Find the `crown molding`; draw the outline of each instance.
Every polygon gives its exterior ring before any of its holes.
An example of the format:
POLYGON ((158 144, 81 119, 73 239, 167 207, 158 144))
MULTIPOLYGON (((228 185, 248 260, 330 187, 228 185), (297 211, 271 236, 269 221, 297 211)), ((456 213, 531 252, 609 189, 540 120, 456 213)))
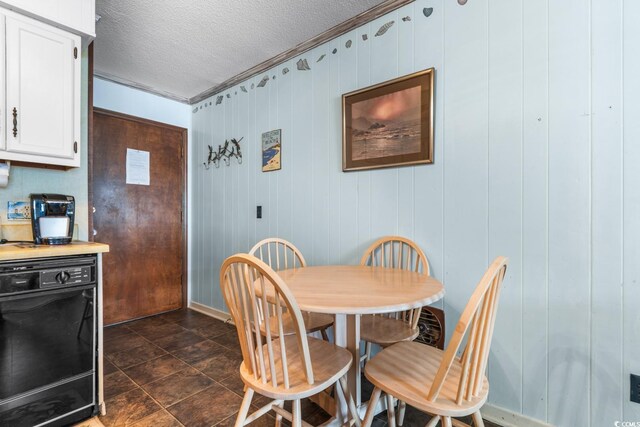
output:
POLYGON ((219 93, 251 77, 283 63, 326 42, 342 35, 360 26, 403 6, 416 1, 414 0, 387 0, 374 7, 361 13, 300 44, 241 73, 195 96, 188 99, 188 103, 192 105, 219 93))

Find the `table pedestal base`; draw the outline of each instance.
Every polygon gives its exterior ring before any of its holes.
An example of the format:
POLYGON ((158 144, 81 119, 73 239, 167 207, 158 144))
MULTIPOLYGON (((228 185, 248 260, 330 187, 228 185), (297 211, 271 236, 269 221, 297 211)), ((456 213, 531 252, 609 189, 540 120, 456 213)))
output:
MULTIPOLYGON (((336 427, 343 426, 344 422, 341 414, 335 414, 332 418, 321 425, 321 426, 336 427)), ((373 414, 378 414, 386 410, 386 399, 380 399, 373 414)), ((368 402, 366 402, 361 404, 358 408, 358 413, 361 420, 363 420, 368 407, 368 402)), ((332 413, 328 411, 335 408, 335 402, 330 403, 326 409, 320 402, 315 399, 317 395, 310 398, 316 403, 326 411, 329 413, 332 413)))
POLYGON ((337 314, 335 317, 334 329, 335 333, 335 344, 345 348, 352 354, 353 360, 351 367, 348 372, 347 376, 347 380, 349 391, 358 407, 361 405, 361 393, 360 380, 361 376, 360 357, 360 315, 351 315, 337 314))
MULTIPOLYGON (((349 392, 353 397, 361 419, 363 418, 369 404, 361 402, 361 374, 360 355, 361 351, 360 346, 360 315, 354 315, 336 314, 334 326, 334 339, 336 344, 347 349, 351 352, 353 358, 353 362, 347 374, 347 381, 349 392)), ((340 426, 344 423, 342 414, 348 414, 347 406, 343 404, 339 408, 336 403, 340 401, 329 396, 328 393, 321 393, 312 397, 311 400, 317 404, 327 412, 335 416, 323 425, 332 426, 340 426)), ((386 410, 386 404, 385 399, 380 399, 377 406, 375 413, 376 414, 386 410)), ((341 393, 341 391, 337 386, 335 392, 341 393)))

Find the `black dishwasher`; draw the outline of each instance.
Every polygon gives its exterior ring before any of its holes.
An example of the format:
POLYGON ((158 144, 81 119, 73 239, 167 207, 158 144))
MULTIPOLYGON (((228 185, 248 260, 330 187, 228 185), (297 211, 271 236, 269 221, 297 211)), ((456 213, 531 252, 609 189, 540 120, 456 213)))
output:
POLYGON ((96 255, 48 258, 5 262, 0 262, 0 426, 58 426, 70 424, 91 417, 97 413, 97 382, 96 267, 96 255))

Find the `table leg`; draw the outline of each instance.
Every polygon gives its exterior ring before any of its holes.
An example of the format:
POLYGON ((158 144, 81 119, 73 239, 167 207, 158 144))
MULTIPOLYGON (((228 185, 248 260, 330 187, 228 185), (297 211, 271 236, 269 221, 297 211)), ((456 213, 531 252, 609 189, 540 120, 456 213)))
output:
MULTIPOLYGON (((367 408, 367 404, 362 404, 361 399, 361 382, 360 353, 360 315, 352 315, 336 314, 335 319, 334 328, 335 344, 348 349, 351 353, 353 357, 353 363, 347 375, 347 380, 349 392, 353 398, 362 418, 367 408)), ((336 410, 335 417, 325 426, 342 426, 342 414, 348 414, 346 405, 338 406, 336 401, 335 410, 336 410)), ((386 406, 382 398, 378 403, 375 413, 376 414, 385 410, 386 406)), ((341 389, 335 391, 341 394, 341 389)))
MULTIPOLYGON (((346 330, 347 326, 346 315, 340 314, 336 314, 334 322, 334 340, 335 344, 346 349, 347 345, 347 332, 346 330)), ((339 401, 336 400, 335 411, 334 416, 336 420, 342 420, 342 415, 347 408, 344 405, 344 408, 339 407, 339 401)), ((335 391, 339 392, 338 390, 335 391)))
POLYGON ((360 359, 360 315, 351 315, 337 314, 335 317, 335 344, 348 349, 352 354, 353 358, 353 362, 348 374, 347 379, 349 390, 352 395, 357 406, 361 405, 360 382, 360 378, 361 370, 359 361, 360 359))
POLYGON ((347 348, 351 353, 353 357, 353 362, 348 374, 348 383, 349 391, 355 401, 356 407, 360 407, 361 403, 361 378, 360 355, 360 315, 347 315, 347 348))
MULTIPOLYGON (((357 408, 361 405, 360 382, 360 335, 360 315, 350 315, 338 314, 335 316, 334 331, 336 344, 349 350, 353 357, 353 362, 347 376, 347 381, 349 392, 353 397, 357 408)), ((339 420, 342 414, 347 414, 347 409, 345 405, 341 409, 336 405, 336 415, 339 420)))

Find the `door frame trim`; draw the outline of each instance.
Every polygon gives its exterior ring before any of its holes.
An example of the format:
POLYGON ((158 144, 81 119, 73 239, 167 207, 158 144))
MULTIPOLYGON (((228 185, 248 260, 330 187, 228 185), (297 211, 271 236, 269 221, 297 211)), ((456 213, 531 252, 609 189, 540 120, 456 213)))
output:
MULTIPOLYGON (((92 107, 91 121, 93 122, 93 114, 99 114, 106 116, 127 120, 180 132, 182 136, 181 148, 182 158, 182 173, 183 177, 182 202, 182 272, 181 276, 182 298, 182 309, 188 308, 188 204, 188 129, 173 125, 105 109, 96 107, 92 107)), ((93 136, 91 132, 89 140, 89 164, 93 165, 93 136)), ((88 179, 89 191, 93 196, 93 166, 88 171, 88 179)), ((88 208, 89 218, 89 224, 93 224, 93 199, 91 196, 88 208)), ((92 228, 88 231, 92 236, 93 230, 92 228)))

